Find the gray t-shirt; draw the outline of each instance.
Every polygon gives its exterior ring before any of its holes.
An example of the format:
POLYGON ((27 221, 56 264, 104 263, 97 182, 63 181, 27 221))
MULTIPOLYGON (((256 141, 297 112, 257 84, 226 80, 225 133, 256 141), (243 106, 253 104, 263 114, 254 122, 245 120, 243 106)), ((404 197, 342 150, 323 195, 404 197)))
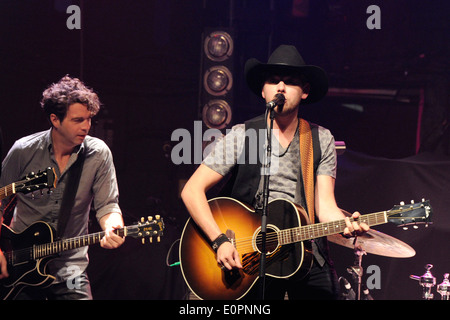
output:
MULTIPOLYGON (((25 194, 17 193, 18 200, 10 226, 16 232, 21 232, 35 221, 44 221, 56 229, 61 204, 68 176, 67 172, 76 160, 79 152, 84 152, 85 158, 83 169, 70 218, 67 224, 65 235, 66 239, 88 234, 88 223, 91 205, 95 211, 97 219, 111 212, 121 213, 118 201, 119 194, 114 164, 111 152, 107 145, 101 140, 95 137, 87 136, 83 144, 71 156, 64 172, 60 172, 52 151, 51 129, 22 138, 15 142, 2 163, 2 175, 0 181, 0 185, 4 186, 20 180, 27 174, 51 167, 55 169, 57 177, 57 185, 50 192, 45 191, 37 191, 25 194)), ((49 265, 50 271, 54 276, 57 271, 57 281, 62 281, 79 272, 83 272, 88 265, 87 246, 82 248, 63 252, 60 257, 53 260, 49 265)), ((4 199, 2 205, 2 210, 8 200, 4 199)))
MULTIPOLYGON (((296 188, 301 166, 300 161, 299 138, 298 129, 291 143, 285 149, 281 146, 277 138, 277 133, 275 129, 272 138, 272 148, 271 165, 269 185, 269 200, 280 198, 292 201, 296 203, 301 203, 298 193, 296 188)), ((234 126, 227 134, 216 141, 214 146, 210 146, 211 151, 202 162, 211 169, 225 177, 239 161, 244 148, 245 136, 253 136, 246 133, 244 124, 239 124, 234 126)), ((318 131, 321 153, 321 159, 317 169, 317 175, 326 175, 336 178, 336 155, 334 138, 329 130, 319 126, 318 131)), ((254 144, 250 143, 250 148, 255 147, 254 144)), ((262 135, 264 138, 265 131, 262 135)))

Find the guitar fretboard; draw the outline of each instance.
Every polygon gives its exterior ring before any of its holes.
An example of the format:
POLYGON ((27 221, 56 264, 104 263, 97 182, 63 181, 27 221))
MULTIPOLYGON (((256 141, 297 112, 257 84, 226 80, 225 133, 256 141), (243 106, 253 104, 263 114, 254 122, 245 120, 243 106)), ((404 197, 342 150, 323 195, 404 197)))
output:
MULTIPOLYGON (((58 253, 74 249, 99 243, 105 235, 105 231, 90 234, 77 237, 59 240, 53 242, 43 243, 27 243, 30 237, 27 233, 28 232, 39 236, 40 232, 44 233, 40 239, 48 242, 53 236, 50 226, 43 222, 37 222, 31 231, 26 230, 22 232, 25 236, 21 234, 15 234, 14 231, 3 225, 2 226, 8 236, 5 241, 8 248, 3 252, 9 266, 15 266, 48 257, 52 256, 58 253), (18 247, 11 251, 10 248, 14 248, 18 247), (19 247, 23 244, 23 248, 19 247)), ((155 221, 150 215, 147 222, 143 217, 140 223, 113 230, 115 234, 121 237, 132 237, 142 239, 142 243, 148 237, 151 243, 154 236, 158 242, 163 234, 164 226, 163 220, 157 215, 155 221)), ((2 239, 5 233, 1 232, 2 239)))
POLYGON ((15 183, 13 183, 11 184, 1 188, 0 191, 0 201, 9 196, 15 193, 15 183))
MULTIPOLYGON (((100 240, 104 237, 105 233, 104 231, 95 233, 78 237, 67 239, 57 241, 33 246, 33 259, 37 259, 56 254, 61 252, 95 244, 100 242, 100 240)), ((114 230, 115 233, 121 237, 126 236, 126 227, 124 228, 114 230)))
MULTIPOLYGON (((342 233, 346 227, 345 219, 337 220, 336 221, 319 223, 315 224, 302 226, 294 228, 281 230, 278 234, 278 240, 280 244, 284 245, 311 239, 318 238, 335 234, 342 233)), ((386 210, 383 212, 379 212, 363 215, 358 218, 358 221, 365 223, 370 226, 384 224, 388 222, 386 210)), ((350 217, 350 221, 354 222, 354 219, 350 217)))

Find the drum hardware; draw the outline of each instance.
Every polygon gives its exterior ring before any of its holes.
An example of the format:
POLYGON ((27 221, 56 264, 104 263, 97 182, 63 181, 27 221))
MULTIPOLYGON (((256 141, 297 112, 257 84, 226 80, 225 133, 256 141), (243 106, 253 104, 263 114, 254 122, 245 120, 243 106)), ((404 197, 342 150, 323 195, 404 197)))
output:
POLYGON ((450 282, 448 278, 449 278, 449 273, 445 273, 443 282, 437 286, 437 291, 441 296, 441 300, 450 300, 450 282))
POLYGON ((338 280, 339 281, 340 291, 341 291, 340 294, 339 299, 342 300, 355 300, 356 296, 351 284, 346 278, 341 276, 338 280))
POLYGON ((362 265, 362 256, 367 254, 366 252, 358 242, 357 243, 357 236, 354 240, 354 250, 355 258, 354 263, 351 267, 347 268, 347 272, 352 276, 352 283, 354 284, 355 290, 353 290, 351 283, 347 279, 343 277, 339 277, 339 281, 341 288, 341 293, 340 300, 373 300, 369 290, 362 282, 362 278, 364 274, 364 271, 362 265))
MULTIPOLYGON (((407 258, 415 256, 416 252, 412 247, 402 241, 374 229, 369 229, 368 231, 356 238, 346 238, 339 234, 327 236, 328 241, 354 250, 356 241, 362 246, 364 247, 364 251, 370 254, 396 258, 407 258)), ((351 217, 350 213, 341 209, 345 216, 351 217)))
POLYGON ((348 268, 347 267, 347 272, 352 275, 353 281, 356 285, 355 299, 357 300, 361 300, 361 295, 362 277, 364 273, 362 265, 362 256, 367 254, 366 252, 358 242, 358 238, 356 236, 354 239, 354 254, 355 256, 354 265, 348 268))
MULTIPOLYGON (((416 253, 412 247, 402 241, 374 229, 370 229, 362 235, 360 235, 354 238, 346 238, 339 234, 327 236, 328 241, 344 247, 350 248, 354 250, 355 259, 353 265, 346 270, 351 274, 353 280, 356 285, 355 299, 361 300, 362 299, 373 300, 367 288, 362 288, 362 279, 363 275, 362 258, 363 255, 372 254, 395 258, 406 258, 413 257, 416 253)), ((347 216, 351 216, 351 214, 344 210, 341 211, 347 216)), ((348 301, 348 295, 344 298, 348 301)))
POLYGON ((362 300, 374 300, 370 293, 369 289, 365 286, 364 286, 362 290, 362 296, 363 296, 362 300))
POLYGON ((433 293, 431 293, 432 288, 436 285, 436 279, 432 274, 430 270, 433 268, 433 264, 427 264, 425 267, 426 271, 422 276, 410 275, 411 279, 419 281, 419 285, 422 286, 423 290, 422 297, 425 300, 432 300, 434 297, 433 293))

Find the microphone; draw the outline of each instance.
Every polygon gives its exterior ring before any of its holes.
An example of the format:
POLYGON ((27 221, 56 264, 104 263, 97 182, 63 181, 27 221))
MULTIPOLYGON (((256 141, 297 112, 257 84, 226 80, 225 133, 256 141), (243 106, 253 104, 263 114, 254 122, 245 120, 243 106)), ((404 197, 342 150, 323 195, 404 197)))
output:
POLYGON ((274 99, 266 104, 266 108, 271 109, 275 108, 277 106, 283 106, 285 102, 285 97, 283 94, 279 93, 277 94, 276 94, 274 99))

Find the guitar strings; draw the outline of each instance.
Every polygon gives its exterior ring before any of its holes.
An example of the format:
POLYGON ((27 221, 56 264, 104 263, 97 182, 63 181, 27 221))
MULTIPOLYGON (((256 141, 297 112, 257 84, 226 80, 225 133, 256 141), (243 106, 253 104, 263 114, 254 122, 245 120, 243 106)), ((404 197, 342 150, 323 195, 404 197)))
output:
MULTIPOLYGON (((270 232, 266 233, 266 243, 270 246, 279 245, 280 243, 283 245, 302 241, 342 232, 347 226, 344 219, 339 220, 295 227, 282 230, 273 230, 270 232)), ((252 236, 235 239, 235 244, 237 251, 243 254, 253 252, 255 249, 259 250, 262 243, 262 235, 258 234, 256 237, 252 236)), ((385 214, 389 216, 402 211, 400 210, 397 211, 393 210, 394 212, 382 211, 364 215, 357 219, 359 221, 367 223, 370 225, 380 224, 378 215, 382 215, 384 217, 385 214)), ((354 218, 349 217, 351 223, 356 220, 354 218)), ((383 218, 383 223, 385 222, 383 218)))
MULTIPOLYGON (((280 231, 276 230, 266 233, 266 242, 270 247, 280 243, 283 245, 319 237, 318 231, 323 230, 323 225, 329 223, 319 223, 321 224, 308 225, 285 229, 280 231)), ((247 253, 255 251, 255 246, 258 250, 262 243, 262 234, 257 234, 256 239, 253 236, 249 237, 239 238, 235 240, 237 250, 241 253, 247 253)), ((346 228, 345 220, 333 221, 333 225, 337 228, 346 228)))
POLYGON ((15 257, 19 257, 25 255, 28 260, 31 254, 32 259, 38 259, 46 256, 51 255, 55 252, 67 251, 68 250, 76 249, 78 244, 95 241, 97 238, 97 240, 104 236, 104 231, 95 233, 74 238, 70 239, 65 239, 47 243, 41 244, 37 244, 30 247, 23 248, 4 252, 5 256, 10 263, 10 264, 14 264, 13 261, 15 257))
MULTIPOLYGON (((339 233, 343 231, 347 225, 344 218, 339 220, 333 221, 301 226, 282 230, 273 230, 272 232, 266 233, 266 241, 268 245, 281 244, 288 244, 339 233)), ((357 220, 358 221, 366 223, 370 226, 386 223, 388 217, 393 218, 403 219, 403 217, 392 217, 393 215, 414 209, 415 208, 401 208, 396 210, 392 209, 388 211, 381 211, 360 216, 357 220)), ((254 252, 262 243, 262 235, 260 234, 256 236, 256 240, 253 236, 235 239, 235 245, 240 253, 245 253, 254 252)), ((349 217, 350 222, 354 222, 355 218, 349 217)))

